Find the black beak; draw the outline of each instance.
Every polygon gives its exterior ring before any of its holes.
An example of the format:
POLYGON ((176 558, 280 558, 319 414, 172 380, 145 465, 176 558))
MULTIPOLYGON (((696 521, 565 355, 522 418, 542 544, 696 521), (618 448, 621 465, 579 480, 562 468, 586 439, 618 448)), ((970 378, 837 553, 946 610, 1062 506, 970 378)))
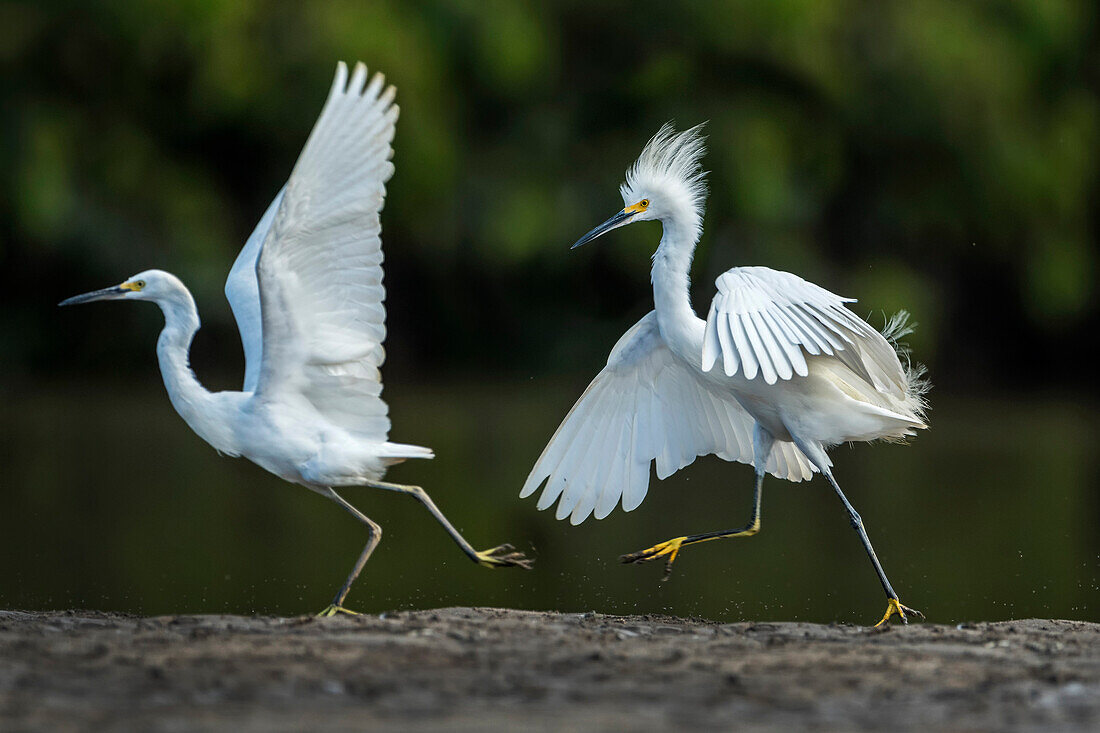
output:
POLYGON ((130 291, 119 286, 114 286, 99 290, 71 297, 59 303, 59 306, 66 306, 86 303, 100 300, 117 299, 122 297, 130 291))
POLYGON ((575 249, 595 239, 611 230, 627 223, 633 213, 628 213, 624 209, 616 214, 606 221, 589 231, 570 247, 575 249))

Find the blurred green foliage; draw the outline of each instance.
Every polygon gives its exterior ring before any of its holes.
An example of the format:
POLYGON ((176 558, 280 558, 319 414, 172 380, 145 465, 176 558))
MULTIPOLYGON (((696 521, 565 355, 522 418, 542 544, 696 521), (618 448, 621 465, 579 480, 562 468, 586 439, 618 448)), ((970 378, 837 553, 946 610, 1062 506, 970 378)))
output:
POLYGON ((117 328, 146 317, 115 313, 109 326, 76 328, 64 343, 53 337, 56 300, 156 265, 177 272, 190 284, 218 344, 236 338, 219 289, 235 253, 291 167, 324 98, 336 59, 362 59, 397 85, 402 112, 396 143, 396 169, 383 218, 394 355, 405 367, 551 371, 606 352, 625 325, 648 309, 647 256, 659 236, 652 226, 630 228, 587 253, 568 255, 567 244, 620 206, 615 186, 647 138, 668 118, 685 125, 709 119, 711 195, 696 273, 698 307, 704 308, 716 274, 735 264, 765 264, 797 272, 843 294, 858 296, 865 313, 908 307, 922 324, 913 345, 950 382, 985 384, 984 372, 1013 373, 1016 337, 1047 347, 1024 359, 1054 380, 1078 374, 1062 362, 1081 342, 1073 332, 1097 325, 1097 181, 1100 122, 1097 5, 1089 0, 916 0, 876 3, 847 0, 774 0, 694 2, 344 1, 104 0, 97 2, 10 2, 0 5, 0 282, 3 286, 0 344, 6 368, 27 375, 65 369, 97 342, 148 348, 148 332, 117 328))

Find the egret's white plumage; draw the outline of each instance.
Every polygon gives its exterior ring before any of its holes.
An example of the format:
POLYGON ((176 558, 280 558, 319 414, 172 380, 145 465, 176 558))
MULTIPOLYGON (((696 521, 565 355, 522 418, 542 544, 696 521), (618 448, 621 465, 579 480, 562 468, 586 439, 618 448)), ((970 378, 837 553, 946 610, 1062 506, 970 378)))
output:
POLYGON ((336 495, 333 486, 371 486, 411 494, 426 506, 472 560, 487 566, 526 566, 529 562, 506 546, 483 552, 472 550, 421 489, 380 482, 388 467, 409 458, 433 458, 430 448, 390 442, 388 408, 382 397, 381 366, 384 360, 385 319, 380 220, 386 183, 394 172, 392 142, 398 115, 394 86, 387 86, 381 73, 368 80, 367 67, 358 63, 349 79, 347 65, 340 63, 323 109, 284 188, 276 196, 235 261, 225 287, 239 329, 246 359, 243 391, 208 392, 189 368, 188 351, 200 321, 191 295, 177 277, 157 269, 140 273, 121 285, 69 299, 63 305, 105 299, 148 300, 160 305, 166 320, 156 348, 165 384, 174 407, 195 432, 223 454, 246 457, 274 474, 334 499, 368 526, 371 540, 330 610, 342 610, 342 599, 380 537, 380 528, 336 495))
POLYGON ((257 264, 262 247, 284 195, 285 189, 277 194, 253 231, 235 260, 225 285, 225 294, 236 320, 244 351, 246 364, 243 391, 254 392, 258 380, 263 348, 259 285, 257 275, 257 264))
MULTIPOLYGON (((660 334, 655 311, 649 313, 623 335, 612 351, 607 363, 566 417, 528 477, 522 496, 530 495, 547 476, 549 481, 537 504, 544 510, 558 501, 557 517, 578 524, 591 515, 603 520, 620 501, 625 512, 637 508, 646 496, 650 479, 650 464, 655 462, 657 477, 662 480, 693 462, 697 456, 714 454, 726 460, 753 463, 752 418, 728 391, 715 384, 668 348, 660 334)), ((767 471, 780 478, 796 481, 811 478, 812 466, 792 444, 779 444, 768 459, 767 471)))
MULTIPOLYGON (((626 512, 637 508, 647 492, 651 461, 661 480, 705 454, 754 465, 757 473, 757 506, 752 527, 677 539, 624 558, 633 561, 670 555, 669 565, 683 544, 754 533, 758 529, 759 485, 765 472, 790 481, 802 481, 821 471, 843 497, 832 476, 827 449, 841 442, 902 439, 925 427, 922 369, 903 365, 891 336, 904 329, 904 318, 894 322, 885 336, 858 317, 845 305, 852 302, 789 273, 762 267, 736 267, 721 275, 706 321, 697 317, 689 300, 689 270, 701 229, 707 182, 700 161, 705 148, 700 126, 679 133, 667 124, 650 140, 620 186, 624 209, 582 237, 574 248, 618 227, 641 220, 660 220, 664 233, 653 256, 652 275, 655 308, 619 339, 603 369, 570 411, 533 467, 520 494, 526 498, 546 482, 537 507, 544 510, 557 502, 556 517, 578 524, 591 515, 602 520, 619 503, 626 512)), ((880 571, 880 579, 895 604, 896 598, 880 571)))

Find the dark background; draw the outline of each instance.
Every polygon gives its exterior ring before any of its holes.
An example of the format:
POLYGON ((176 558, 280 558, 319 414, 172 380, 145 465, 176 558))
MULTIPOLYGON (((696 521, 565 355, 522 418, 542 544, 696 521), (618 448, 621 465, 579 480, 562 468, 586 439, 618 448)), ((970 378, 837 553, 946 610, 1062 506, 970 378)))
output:
POLYGON ((615 556, 678 534, 741 524, 748 511, 751 470, 707 459, 652 489, 640 510, 570 529, 515 498, 528 467, 620 334, 652 307, 647 271, 659 226, 633 226, 575 253, 568 244, 622 206, 616 189, 623 172, 661 122, 708 123, 711 196, 694 272, 696 306, 705 312, 716 274, 741 263, 788 269, 846 296, 875 323, 902 306, 921 324, 909 343, 931 372, 932 429, 908 447, 838 449, 838 476, 864 517, 902 600, 942 619, 1028 615, 1096 616, 1100 554, 1095 369, 1100 59, 1096 5, 1089 2, 589 2, 129 2, 0 4, 0 311, 1 606, 300 612, 321 608, 358 552, 363 533, 339 510, 244 463, 219 458, 173 414, 161 389, 152 348, 161 318, 154 308, 111 305, 58 312, 56 301, 155 266, 175 272, 193 289, 204 322, 192 352, 196 372, 210 388, 236 388, 244 363, 221 287, 236 252, 289 171, 327 92, 336 59, 362 60, 396 84, 402 111, 384 220, 390 337, 385 375, 396 440, 431 445, 438 459, 394 470, 392 480, 423 484, 477 545, 510 540, 539 555, 539 572, 515 576, 469 568, 419 509, 395 496, 349 496, 387 528, 386 540, 351 597, 364 610, 457 603, 700 613, 713 616, 867 620, 879 613, 879 590, 840 509, 819 482, 792 487, 769 481, 760 537, 685 551, 674 581, 658 586, 659 568, 617 568, 615 556))

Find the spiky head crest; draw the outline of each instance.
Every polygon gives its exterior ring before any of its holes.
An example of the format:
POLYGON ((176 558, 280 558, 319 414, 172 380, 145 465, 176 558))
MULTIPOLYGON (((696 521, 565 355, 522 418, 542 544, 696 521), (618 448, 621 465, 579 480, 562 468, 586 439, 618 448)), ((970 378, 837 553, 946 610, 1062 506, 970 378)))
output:
POLYGON ((650 215, 645 218, 662 219, 662 215, 674 211, 683 215, 692 214, 695 227, 701 227, 702 215, 707 194, 706 173, 700 162, 706 151, 703 123, 681 132, 676 131, 672 122, 668 122, 649 140, 639 157, 627 171, 625 181, 619 189, 627 206, 643 199, 651 200, 650 215))

